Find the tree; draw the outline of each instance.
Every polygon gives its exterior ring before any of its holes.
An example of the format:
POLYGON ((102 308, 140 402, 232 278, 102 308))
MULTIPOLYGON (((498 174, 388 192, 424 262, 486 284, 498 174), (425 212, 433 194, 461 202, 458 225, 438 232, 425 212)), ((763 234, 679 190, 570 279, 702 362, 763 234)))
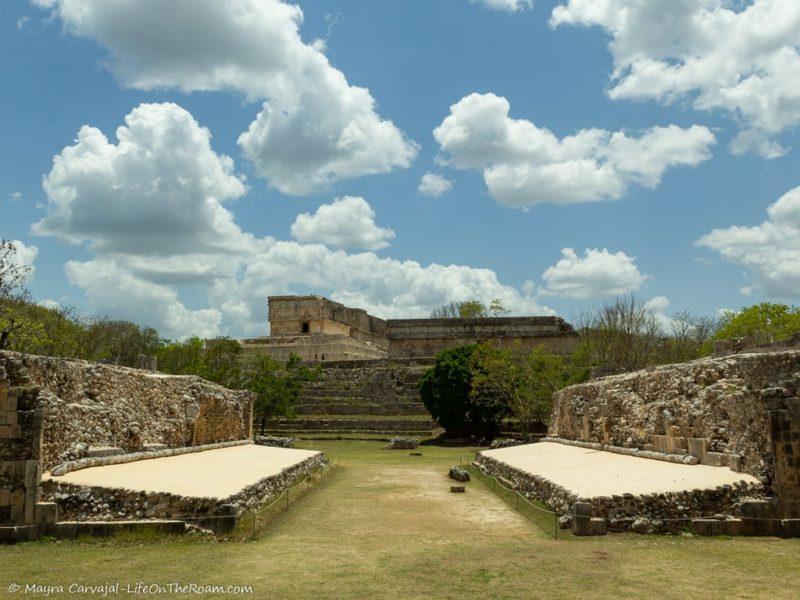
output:
POLYGON ((484 405, 503 407, 515 417, 524 438, 528 439, 535 424, 548 422, 552 406, 552 395, 571 382, 572 372, 563 357, 551 354, 539 347, 526 354, 513 353, 507 349, 499 349, 487 343, 478 346, 472 356, 472 381, 470 394, 474 402, 484 405))
POLYGON ((478 300, 473 299, 461 302, 452 302, 441 306, 433 310, 431 314, 431 318, 475 318, 486 317, 488 314, 487 308, 483 303, 478 300))
POLYGON ((638 369, 654 363, 664 336, 654 312, 633 295, 619 297, 583 312, 578 319, 578 330, 582 338, 575 356, 588 361, 590 366, 600 367, 610 372, 623 372, 638 369))
POLYGON ((299 397, 304 382, 313 381, 318 378, 321 370, 319 365, 312 368, 304 365, 297 354, 291 354, 287 363, 282 363, 264 355, 257 355, 246 361, 245 372, 248 389, 256 394, 254 406, 254 415, 259 433, 263 434, 270 419, 280 415, 290 417, 294 415, 294 407, 299 397))
POLYGON ((505 314, 509 314, 510 310, 506 308, 501 298, 497 298, 492 300, 489 306, 488 310, 494 317, 498 317, 505 314))
POLYGON ((125 366, 134 367, 138 365, 140 355, 151 356, 156 354, 161 345, 161 338, 155 329, 147 327, 141 327, 133 322, 121 320, 114 320, 105 318, 83 318, 84 335, 81 342, 82 346, 79 352, 80 356, 89 360, 108 362, 125 366))
POLYGON ((206 343, 206 347, 203 353, 203 359, 199 370, 196 374, 208 380, 232 389, 248 389, 251 377, 245 370, 246 362, 241 344, 237 341, 229 338, 217 338, 206 343))
POLYGON ((476 344, 444 350, 437 354, 435 364, 423 374, 419 386, 421 397, 426 408, 439 425, 449 433, 460 436, 481 435, 494 432, 507 412, 506 408, 496 404, 476 402, 470 395, 472 383, 472 356, 476 349, 476 344))
POLYGON ((219 338, 205 342, 196 336, 183 341, 167 342, 158 350, 159 367, 163 372, 175 374, 192 374, 233 389, 246 389, 255 393, 254 418, 258 431, 263 434, 270 419, 279 416, 293 416, 294 407, 299 397, 303 382, 312 381, 318 377, 321 369, 318 365, 313 368, 304 365, 295 353, 285 363, 264 355, 245 355, 238 341, 227 338, 219 338))
POLYGON ((695 359, 711 353, 710 342, 719 327, 720 322, 717 318, 705 316, 697 316, 686 310, 675 314, 671 319, 670 328, 670 335, 664 342, 662 359, 658 362, 682 362, 695 359))
POLYGON ((26 304, 28 297, 28 293, 24 286, 25 280, 31 269, 20 262, 15 244, 11 240, 0 239, 0 350, 8 348, 12 335, 22 327, 20 320, 20 311, 26 304))
POLYGON ((161 346, 156 352, 157 361, 159 370, 165 373, 176 374, 199 374, 203 367, 203 340, 195 335, 183 341, 162 340, 161 346))
POLYGON ((787 339, 800 332, 800 307, 765 302, 741 309, 738 313, 730 312, 722 317, 720 325, 712 339, 719 340, 734 338, 749 338, 753 345, 764 345, 787 339))
POLYGON ((459 304, 459 314, 461 318, 479 318, 487 316, 487 308, 483 303, 477 300, 469 300, 459 304))

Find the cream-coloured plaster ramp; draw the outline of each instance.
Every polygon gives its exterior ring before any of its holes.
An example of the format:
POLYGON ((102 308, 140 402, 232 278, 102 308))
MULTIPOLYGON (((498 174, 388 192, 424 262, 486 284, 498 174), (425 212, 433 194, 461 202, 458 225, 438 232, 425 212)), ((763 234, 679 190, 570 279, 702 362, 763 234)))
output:
POLYGON ((63 476, 53 477, 48 473, 42 478, 84 486, 95 486, 151 492, 163 492, 192 497, 226 498, 263 479, 277 474, 282 470, 319 453, 315 451, 280 448, 248 444, 179 455, 105 466, 93 467, 71 472, 63 476))
POLYGON ((684 465, 549 442, 536 443, 486 451, 482 454, 525 472, 543 477, 581 497, 590 497, 621 495, 627 492, 636 495, 672 492, 696 489, 710 489, 723 485, 743 481, 757 483, 757 479, 751 475, 735 472, 727 468, 698 465, 684 465))

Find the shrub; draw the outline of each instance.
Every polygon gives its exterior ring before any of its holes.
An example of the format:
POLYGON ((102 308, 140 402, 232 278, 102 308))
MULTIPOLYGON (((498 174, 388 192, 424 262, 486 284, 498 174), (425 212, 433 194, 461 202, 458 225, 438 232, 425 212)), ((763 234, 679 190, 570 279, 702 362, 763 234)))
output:
POLYGON ((470 393, 472 385, 472 358, 477 346, 470 345, 442 351, 436 355, 436 364, 424 373, 420 381, 420 392, 424 405, 437 423, 449 433, 455 435, 474 435, 491 433, 497 430, 499 424, 508 411, 507 407, 501 404, 474 399, 470 393))

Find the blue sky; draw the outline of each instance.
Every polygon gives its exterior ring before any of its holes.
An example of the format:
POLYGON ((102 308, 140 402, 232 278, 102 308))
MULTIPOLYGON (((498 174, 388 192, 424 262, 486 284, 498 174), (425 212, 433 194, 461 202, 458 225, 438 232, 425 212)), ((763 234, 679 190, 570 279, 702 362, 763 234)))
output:
POLYGON ((234 0, 229 10, 256 11, 248 27, 213 12, 211 0, 192 3, 191 19, 179 0, 161 14, 166 30, 152 27, 158 2, 123 0, 6 0, 0 9, 0 236, 21 241, 35 270, 29 285, 36 298, 156 326, 168 336, 265 334, 265 294, 314 292, 369 309, 380 316, 423 315, 447 300, 501 297, 517 314, 554 311, 569 317, 581 306, 619 292, 634 292, 665 313, 687 308, 706 314, 767 299, 794 302, 800 297, 800 203, 797 138, 800 109, 800 10, 785 0, 728 3, 709 0, 685 4, 681 18, 656 0, 619 22, 630 1, 612 0, 603 15, 577 0, 487 3, 464 0, 299 1, 303 21, 277 0, 234 0), (52 173, 54 157, 74 145, 81 126, 92 126, 117 145, 115 130, 143 103, 156 107, 141 113, 132 144, 140 149, 154 136, 164 135, 152 156, 116 162, 87 142, 104 174, 87 173, 77 157, 64 155, 65 173, 52 173), (765 34, 773 42, 748 50, 747 25, 760 11, 782 15, 765 34), (238 142, 267 101, 286 120, 244 144, 238 142), (452 187, 437 197, 417 189, 426 172, 445 178, 452 187), (719 71, 736 20, 744 55, 719 71), (352 154, 329 145, 356 123, 360 127, 352 154), (165 201, 163 183, 173 177, 186 187, 165 201), (173 165, 171 145, 197 149, 173 165), (606 132, 577 139, 571 147, 562 139, 592 129, 606 132), (648 79, 644 65, 674 66, 648 79), (293 224, 301 213, 309 213, 301 238, 293 224), (213 182, 185 183, 220 168, 213 182), (194 135, 204 127, 211 133, 210 144, 194 135), (166 134, 155 125, 166 118, 172 124, 166 134), (322 81, 337 72, 345 84, 322 81), (222 212, 231 218, 221 230, 217 223, 222 212), (680 68, 700 64, 687 76, 680 68))

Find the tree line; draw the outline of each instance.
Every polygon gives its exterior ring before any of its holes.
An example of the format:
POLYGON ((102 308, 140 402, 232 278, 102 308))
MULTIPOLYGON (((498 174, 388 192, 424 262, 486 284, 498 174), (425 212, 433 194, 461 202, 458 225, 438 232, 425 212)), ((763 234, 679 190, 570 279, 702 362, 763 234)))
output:
MULTIPOLYGON (((635 296, 622 296, 581 310, 574 327, 581 337, 570 356, 549 354, 540 347, 526 353, 518 347, 501 349, 487 343, 446 350, 438 354, 434 366, 424 373, 420 383, 420 391, 424 404, 436 421, 452 435, 470 437, 496 434, 505 420, 511 420, 526 439, 535 428, 544 426, 551 412, 553 393, 566 386, 584 381, 593 376, 621 373, 651 366, 691 360, 712 354, 715 341, 744 337, 747 346, 768 345, 800 335, 800 308, 765 302, 714 317, 698 316, 686 310, 665 318, 635 296)), ((464 303, 453 303, 434 312, 439 316, 464 317, 458 307, 463 304, 470 311, 481 302, 469 301, 464 303)), ((485 309, 480 316, 487 316, 485 309)))
POLYGON ((33 354, 102 362, 138 368, 141 356, 155 357, 159 370, 164 373, 196 375, 231 389, 249 390, 255 393, 254 414, 256 430, 263 433, 273 417, 291 416, 303 382, 315 379, 320 370, 303 365, 295 354, 283 363, 265 356, 246 356, 240 344, 234 340, 222 338, 207 343, 198 337, 191 337, 185 340, 170 340, 161 337, 157 330, 128 321, 86 315, 71 307, 43 306, 34 302, 24 283, 31 269, 17 261, 15 244, 8 240, 0 240, 0 350, 4 349, 33 354))

